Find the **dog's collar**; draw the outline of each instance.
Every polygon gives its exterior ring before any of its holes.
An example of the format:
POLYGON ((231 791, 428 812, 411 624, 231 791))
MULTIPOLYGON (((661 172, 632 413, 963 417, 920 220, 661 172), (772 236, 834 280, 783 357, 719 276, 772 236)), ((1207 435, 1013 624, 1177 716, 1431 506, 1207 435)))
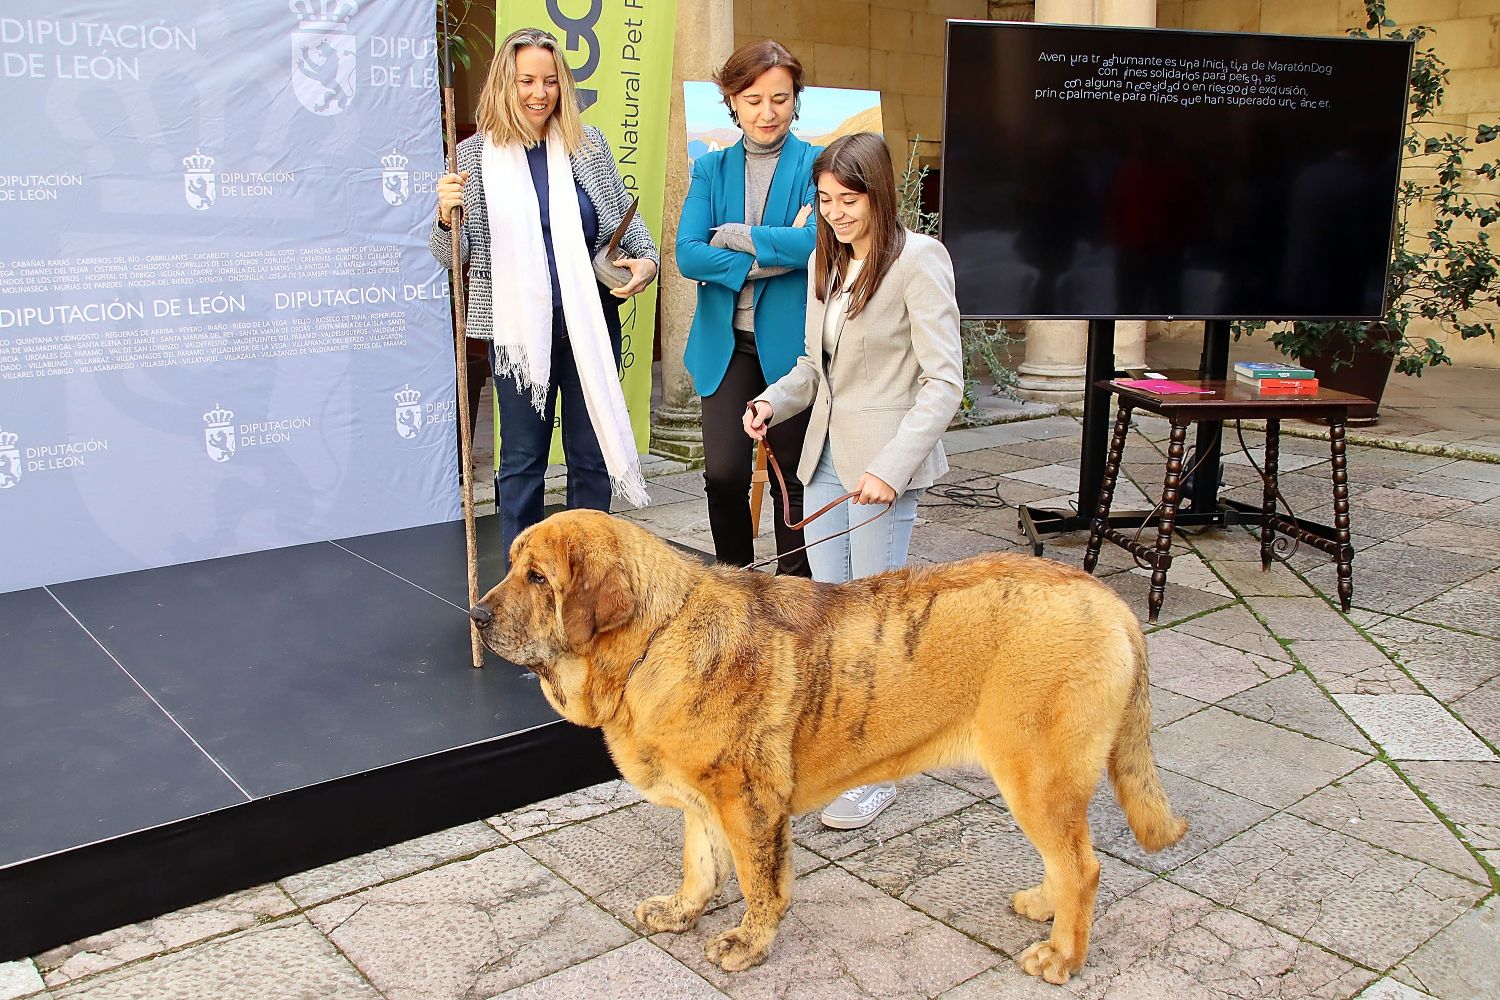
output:
POLYGON ((663 622, 654 629, 650 636, 642 653, 630 667, 621 686, 621 698, 623 699, 625 691, 633 674, 643 663, 647 657, 652 646, 659 633, 664 629, 669 622, 663 622))

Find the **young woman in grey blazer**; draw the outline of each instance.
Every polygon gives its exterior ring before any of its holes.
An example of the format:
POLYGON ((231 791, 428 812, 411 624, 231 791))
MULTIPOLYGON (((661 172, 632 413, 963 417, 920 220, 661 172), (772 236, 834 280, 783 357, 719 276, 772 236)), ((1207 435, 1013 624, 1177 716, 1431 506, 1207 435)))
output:
MULTIPOLYGON (((811 410, 798 475, 805 484, 804 507, 816 510, 849 490, 859 494, 804 528, 814 580, 836 583, 905 566, 917 501, 948 468, 940 438, 961 403, 963 379, 958 313, 951 260, 941 242, 905 229, 899 222, 892 160, 882 136, 862 132, 833 141, 813 166, 820 218, 809 280, 805 350, 793 369, 747 406, 743 426, 750 437, 761 439, 770 425, 811 410), (878 512, 871 505, 892 503, 890 514, 862 525, 878 512), (852 524, 859 525, 851 533, 829 539, 852 524)), ((895 785, 883 784, 850 789, 822 812, 823 823, 842 830, 865 826, 894 799, 895 785)))
POLYGON ((567 507, 609 510, 612 490, 640 506, 646 502, 645 488, 617 372, 622 346, 618 304, 646 287, 657 274, 658 252, 640 216, 635 216, 620 242, 630 281, 613 291, 596 281, 591 260, 621 223, 631 201, 604 136, 595 128, 582 125, 574 81, 556 37, 538 28, 515 31, 499 45, 477 107, 479 132, 458 145, 458 172, 438 180, 438 216, 431 230, 430 247, 438 261, 451 267, 453 208, 462 205, 461 252, 469 270, 467 336, 488 340, 500 423, 500 450, 496 484, 503 567, 512 539, 543 516, 543 491, 556 402, 562 396, 562 443, 568 470, 567 507))

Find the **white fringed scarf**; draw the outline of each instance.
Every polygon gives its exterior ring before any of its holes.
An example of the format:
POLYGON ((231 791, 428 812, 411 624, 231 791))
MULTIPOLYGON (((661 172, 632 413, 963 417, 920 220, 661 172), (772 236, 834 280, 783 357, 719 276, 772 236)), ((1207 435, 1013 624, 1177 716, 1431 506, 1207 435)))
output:
MULTIPOLYGON (((552 316, 551 284, 541 229, 539 205, 523 147, 517 142, 498 147, 486 136, 481 155, 481 172, 491 244, 493 303, 493 337, 498 368, 494 378, 514 377, 539 414, 543 412, 551 374, 552 316)), ((589 248, 585 245, 572 168, 555 123, 546 142, 550 224, 565 321, 590 420, 605 461, 613 492, 640 508, 648 499, 593 270, 589 248)))

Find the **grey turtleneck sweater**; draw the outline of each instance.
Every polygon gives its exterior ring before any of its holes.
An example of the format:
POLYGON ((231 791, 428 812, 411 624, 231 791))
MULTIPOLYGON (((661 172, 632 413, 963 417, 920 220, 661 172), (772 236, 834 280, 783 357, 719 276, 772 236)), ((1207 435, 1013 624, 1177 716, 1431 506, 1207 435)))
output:
MULTIPOLYGON (((785 134, 773 143, 760 143, 747 135, 743 138, 746 160, 744 223, 729 223, 717 227, 711 240, 713 246, 741 251, 755 255, 756 251, 750 233, 751 227, 760 225, 769 190, 785 139, 785 134)), ((788 272, 790 267, 761 267, 755 264, 737 298, 733 325, 736 331, 748 333, 754 330, 754 281, 788 272)))

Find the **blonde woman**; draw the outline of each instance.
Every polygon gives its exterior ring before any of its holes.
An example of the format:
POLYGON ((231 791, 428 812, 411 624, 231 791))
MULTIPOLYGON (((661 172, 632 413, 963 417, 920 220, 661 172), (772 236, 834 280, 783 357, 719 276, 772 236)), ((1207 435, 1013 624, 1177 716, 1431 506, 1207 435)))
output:
MULTIPOLYGON (((858 494, 805 528, 813 579, 835 584, 904 567, 919 497, 948 469, 941 438, 962 400, 962 356, 953 270, 946 248, 933 238, 906 230, 899 221, 893 167, 887 146, 880 135, 859 133, 835 139, 817 158, 812 168, 820 219, 810 271, 803 353, 791 370, 748 404, 742 418, 743 431, 755 440, 765 436, 768 428, 805 412, 811 413, 798 472, 805 485, 804 505, 816 510, 848 491, 858 494), (891 504, 891 512, 874 520, 875 504, 891 504)), ((891 783, 850 788, 822 812, 823 824, 840 830, 864 827, 889 806, 897 791, 891 783)))
POLYGON ((457 147, 459 174, 445 174, 437 184, 438 217, 431 228, 430 248, 440 263, 451 265, 452 209, 462 205, 461 250, 469 271, 467 335, 491 341, 490 357, 500 418, 500 456, 496 485, 504 560, 517 533, 542 519, 544 478, 557 399, 562 396, 562 441, 568 470, 567 507, 608 510, 612 490, 639 506, 647 499, 618 375, 621 340, 618 305, 646 287, 657 276, 658 251, 640 216, 635 216, 620 245, 632 280, 611 291, 596 280, 591 259, 620 224, 631 201, 606 140, 596 128, 582 125, 574 79, 553 34, 527 27, 505 38, 489 69, 477 110, 479 131, 457 147))

